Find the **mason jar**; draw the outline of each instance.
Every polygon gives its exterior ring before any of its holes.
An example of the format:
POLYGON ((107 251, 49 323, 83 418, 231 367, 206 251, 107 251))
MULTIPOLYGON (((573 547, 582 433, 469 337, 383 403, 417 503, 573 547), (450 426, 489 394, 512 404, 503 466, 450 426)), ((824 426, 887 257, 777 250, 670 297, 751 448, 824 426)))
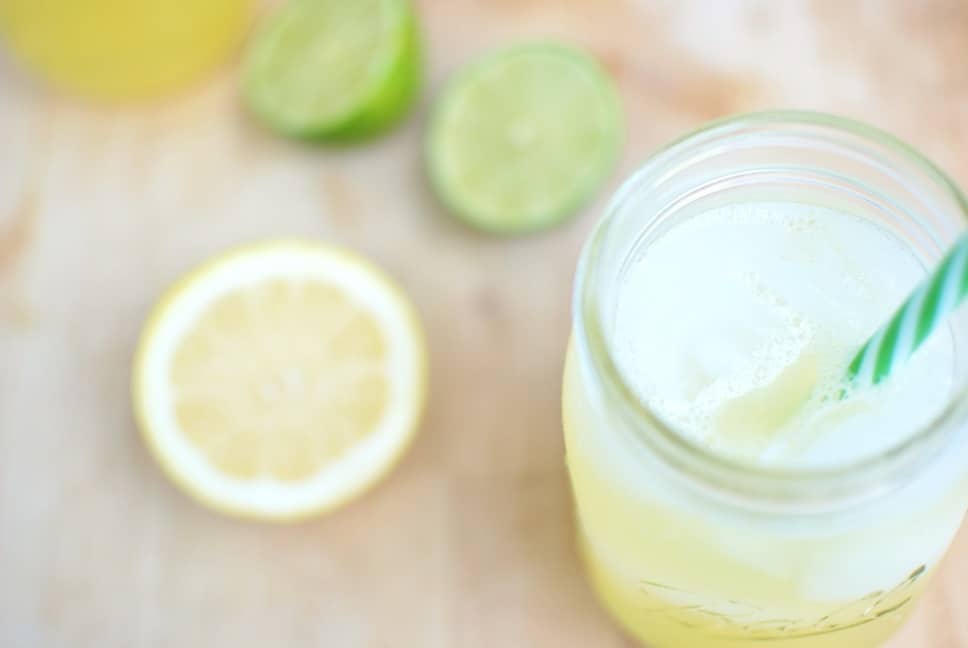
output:
MULTIPOLYGON (((968 209, 964 196, 940 170, 910 147, 869 126, 825 114, 771 112, 734 117, 708 125, 659 151, 621 187, 583 250, 575 282, 572 337, 564 377, 563 412, 568 467, 575 500, 580 541, 590 581, 605 608, 633 636, 655 648, 743 648, 775 643, 788 648, 860 648, 879 645, 895 632, 910 613, 960 526, 968 497, 968 431, 965 424, 968 377, 968 313, 956 312, 935 335, 950 336, 952 385, 929 424, 908 431, 899 442, 836 466, 778 466, 740 459, 704 445, 668 424, 632 386, 616 340, 620 288, 633 262, 673 228, 702 212, 725 206, 783 201, 833 210, 884 229, 909 249, 928 273, 962 231, 968 209)), ((655 312, 654 317, 675 318, 677 313, 655 312)))

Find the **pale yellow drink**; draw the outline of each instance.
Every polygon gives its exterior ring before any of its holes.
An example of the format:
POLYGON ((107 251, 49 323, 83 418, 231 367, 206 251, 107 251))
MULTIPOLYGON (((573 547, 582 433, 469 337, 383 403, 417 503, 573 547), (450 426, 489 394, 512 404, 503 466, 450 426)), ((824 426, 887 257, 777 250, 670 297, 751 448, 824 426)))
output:
POLYGON ((655 198, 634 201, 635 186, 626 189, 613 211, 586 250, 576 293, 576 326, 564 376, 564 420, 568 465, 576 501, 580 540, 591 581, 606 608, 633 636, 656 648, 750 648, 773 643, 794 648, 865 648, 879 645, 903 623, 961 523, 968 495, 964 416, 949 409, 964 385, 951 341, 965 334, 958 320, 949 333, 935 336, 900 374, 878 389, 840 399, 843 371, 857 345, 886 318, 925 272, 922 258, 904 239, 865 214, 798 201, 759 200, 713 201, 654 227, 650 214, 655 198), (636 220, 635 209, 645 209, 639 237, 619 228, 636 220))
POLYGON ((0 36, 15 57, 59 87, 71 92, 108 100, 139 99, 164 95, 199 80, 228 58, 240 43, 250 24, 254 4, 252 0, 0 0, 0 36))

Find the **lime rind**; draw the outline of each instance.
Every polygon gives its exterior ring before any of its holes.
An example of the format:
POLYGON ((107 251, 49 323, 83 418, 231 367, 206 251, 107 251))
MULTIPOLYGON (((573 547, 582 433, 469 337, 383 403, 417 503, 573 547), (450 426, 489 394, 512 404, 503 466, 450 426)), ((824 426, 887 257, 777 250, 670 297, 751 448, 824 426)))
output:
POLYGON ((542 42, 514 46, 485 56, 465 68, 449 82, 432 115, 426 153, 431 182, 448 208, 465 223, 495 234, 525 234, 557 225, 578 212, 591 198, 612 169, 617 159, 623 130, 621 105, 616 91, 605 71, 592 57, 570 46, 542 42), (538 105, 537 141, 514 152, 502 145, 515 138, 516 118, 523 108, 525 114, 538 105), (484 173, 467 173, 467 167, 476 161, 484 173), (540 74, 527 73, 529 64, 540 74))
POLYGON ((301 139, 347 139, 364 136, 382 129, 403 115, 411 103, 419 82, 419 39, 413 14, 404 0, 371 0, 364 2, 344 3, 340 0, 294 0, 270 18, 253 40, 243 67, 243 95, 251 110, 280 134, 301 139))
POLYGON ((364 110, 336 131, 329 133, 328 138, 336 140, 351 141, 371 136, 384 131, 395 124, 407 114, 412 107, 422 79, 422 56, 419 32, 416 20, 411 13, 407 20, 403 50, 396 63, 379 92, 366 106, 364 110))

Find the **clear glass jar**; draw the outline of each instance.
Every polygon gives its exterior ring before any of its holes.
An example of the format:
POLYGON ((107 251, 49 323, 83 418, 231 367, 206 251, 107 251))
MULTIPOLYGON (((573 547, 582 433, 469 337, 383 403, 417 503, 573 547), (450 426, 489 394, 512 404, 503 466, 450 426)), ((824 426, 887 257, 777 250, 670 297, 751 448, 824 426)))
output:
POLYGON ((927 267, 932 267, 965 226, 968 204, 949 178, 911 148, 868 126, 821 114, 777 112, 745 115, 714 123, 662 149, 621 188, 583 251, 576 280, 573 332, 565 373, 563 404, 568 465, 576 502, 580 536, 590 578, 605 607, 633 635, 657 648, 741 648, 775 640, 790 648, 860 648, 879 645, 902 624, 959 527, 968 502, 968 397, 968 313, 963 309, 948 321, 955 351, 953 389, 946 409, 926 428, 912 432, 901 444, 858 462, 836 468, 780 470, 717 455, 663 424, 624 379, 614 352, 613 338, 618 288, 634 254, 684 218, 718 205, 779 200, 819 205, 866 218, 895 233, 927 267))

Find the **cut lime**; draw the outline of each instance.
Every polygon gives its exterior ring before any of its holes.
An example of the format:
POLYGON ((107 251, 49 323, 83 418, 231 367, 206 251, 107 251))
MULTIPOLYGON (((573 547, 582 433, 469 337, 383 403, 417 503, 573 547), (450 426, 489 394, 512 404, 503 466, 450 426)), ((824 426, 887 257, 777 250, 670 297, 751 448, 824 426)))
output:
POLYGON ((461 218, 474 226, 497 233, 514 234, 538 230, 559 223, 583 206, 609 173, 615 160, 622 129, 619 103, 615 90, 600 66, 589 56, 570 47, 545 43, 521 45, 490 55, 458 74, 435 107, 429 134, 428 157, 431 179, 444 201, 461 218))
POLYGON ((254 40, 246 59, 243 76, 243 94, 251 109, 277 131, 296 138, 354 139, 373 134, 399 119, 411 104, 419 81, 419 42, 415 18, 405 0, 293 0, 270 19, 254 40))

